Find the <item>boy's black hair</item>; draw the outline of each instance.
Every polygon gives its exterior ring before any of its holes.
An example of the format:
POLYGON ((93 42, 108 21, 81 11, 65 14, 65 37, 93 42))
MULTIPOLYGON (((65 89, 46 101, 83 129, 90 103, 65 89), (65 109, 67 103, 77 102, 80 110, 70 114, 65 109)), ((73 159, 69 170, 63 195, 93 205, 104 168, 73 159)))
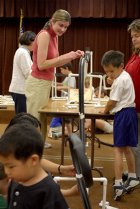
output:
POLYGON ((34 32, 30 31, 27 31, 25 32, 21 35, 19 39, 19 43, 22 45, 27 45, 27 46, 31 44, 35 39, 36 35, 34 32))
POLYGON ((7 156, 12 155, 18 160, 27 160, 31 155, 36 154, 38 155, 40 159, 41 159, 43 152, 44 145, 44 141, 41 135, 37 129, 32 125, 23 123, 24 124, 16 124, 8 128, 6 132, 1 136, 0 143, 0 155, 4 157, 9 157, 7 156))
POLYGON ((32 115, 28 113, 22 112, 23 113, 19 113, 12 118, 5 130, 6 132, 7 130, 10 126, 11 126, 15 124, 19 124, 26 123, 30 124, 36 127, 36 128, 40 127, 41 130, 41 124, 39 120, 35 117, 32 115))
POLYGON ((71 72, 72 70, 72 63, 70 62, 71 63, 63 64, 65 65, 58 67, 61 68, 65 69, 68 68, 71 72))
POLYGON ((106 52, 105 52, 102 58, 101 62, 101 66, 107 66, 111 64, 115 67, 118 68, 123 62, 124 64, 124 54, 122 52, 118 51, 111 50, 106 52))

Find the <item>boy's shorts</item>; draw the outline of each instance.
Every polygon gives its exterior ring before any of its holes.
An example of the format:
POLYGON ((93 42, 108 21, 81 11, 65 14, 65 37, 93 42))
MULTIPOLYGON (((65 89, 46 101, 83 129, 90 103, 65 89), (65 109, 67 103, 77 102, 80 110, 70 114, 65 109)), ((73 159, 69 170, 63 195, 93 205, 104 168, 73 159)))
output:
POLYGON ((138 142, 138 121, 137 114, 135 108, 131 107, 133 108, 124 108, 120 111, 115 114, 114 121, 114 146, 119 147, 129 146, 132 147, 136 147, 138 142))

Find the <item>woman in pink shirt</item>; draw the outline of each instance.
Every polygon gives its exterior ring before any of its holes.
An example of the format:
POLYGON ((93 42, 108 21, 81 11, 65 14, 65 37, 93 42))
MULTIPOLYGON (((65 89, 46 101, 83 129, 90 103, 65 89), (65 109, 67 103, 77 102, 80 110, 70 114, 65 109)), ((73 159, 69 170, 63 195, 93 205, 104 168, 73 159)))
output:
MULTIPOLYGON (((27 112, 31 114, 40 120, 42 124, 42 133, 45 141, 46 135, 46 127, 44 127, 45 118, 40 118, 40 114, 38 112, 39 109, 47 105, 50 94, 52 81, 54 77, 54 68, 57 67, 61 66, 75 59, 80 58, 83 54, 84 56, 84 52, 79 50, 75 51, 72 51, 66 54, 62 55, 59 56, 58 45, 58 37, 63 35, 65 33, 71 22, 71 18, 69 13, 67 11, 60 9, 55 12, 52 16, 50 20, 46 23, 44 27, 38 34, 34 42, 33 51, 33 59, 32 72, 30 76, 28 78, 26 84, 27 109, 27 112)), ((46 143, 46 148, 48 148, 52 146, 46 143)))

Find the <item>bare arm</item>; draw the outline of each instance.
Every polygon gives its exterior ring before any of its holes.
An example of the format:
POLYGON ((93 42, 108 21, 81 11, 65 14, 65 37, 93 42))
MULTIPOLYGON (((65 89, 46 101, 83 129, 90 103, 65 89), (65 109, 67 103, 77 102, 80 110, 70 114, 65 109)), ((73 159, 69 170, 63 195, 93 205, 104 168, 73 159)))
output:
POLYGON ((64 197, 75 196, 81 195, 80 194, 78 189, 78 185, 75 185, 70 188, 68 189, 61 189, 61 191, 64 197))
POLYGON ((48 51, 48 47, 50 39, 50 35, 46 32, 43 32, 42 34, 41 32, 37 38, 38 49, 37 54, 37 62, 39 70, 46 70, 47 68, 54 67, 59 67, 75 59, 79 58, 84 55, 84 52, 79 50, 76 51, 72 51, 68 53, 57 57, 52 59, 46 60, 46 58, 48 51))
POLYGON ((117 101, 109 100, 106 105, 104 110, 104 114, 109 113, 116 105, 117 101))
POLYGON ((64 175, 67 176, 75 176, 75 170, 73 165, 64 165, 66 166, 62 165, 61 166, 58 164, 54 163, 46 159, 41 159, 41 164, 44 170, 49 171, 54 174, 60 175, 59 171, 58 170, 59 165, 60 166, 60 172, 64 175))

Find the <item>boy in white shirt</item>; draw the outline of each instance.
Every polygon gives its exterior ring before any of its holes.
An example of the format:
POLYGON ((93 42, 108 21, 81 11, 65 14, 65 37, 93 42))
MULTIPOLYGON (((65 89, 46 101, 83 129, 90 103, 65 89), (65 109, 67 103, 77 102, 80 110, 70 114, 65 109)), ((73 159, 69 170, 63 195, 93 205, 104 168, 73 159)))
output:
POLYGON ((114 144, 115 164, 114 162, 115 176, 114 193, 113 197, 115 201, 121 198, 121 196, 137 187, 140 183, 136 177, 135 168, 135 163, 134 156, 132 152, 131 147, 136 147, 138 142, 138 125, 137 112, 136 114, 134 99, 135 101, 135 93, 133 83, 131 78, 127 72, 123 70, 124 64, 124 54, 118 51, 111 50, 107 52, 103 55, 101 63, 107 76, 113 80, 113 83, 111 87, 110 96, 109 100, 106 105, 104 110, 104 114, 111 112, 115 114, 114 121, 114 144), (123 154, 125 155, 128 168, 128 180, 123 184, 122 178, 123 168, 123 154))
MULTIPOLYGON (((57 90, 60 91, 61 91, 61 96, 68 96, 68 88, 76 88, 76 81, 75 77, 69 77, 69 73, 70 75, 72 72, 72 63, 68 63, 60 67, 61 73, 65 76, 66 76, 64 80, 60 83, 57 83, 57 90)), ((48 132, 48 137, 52 138, 57 139, 57 138, 62 136, 62 119, 58 117, 53 117, 50 124, 49 134, 48 132)), ((66 126, 65 133, 66 135, 70 135, 68 134, 72 133, 72 129, 71 120, 69 119, 65 119, 66 126)))

